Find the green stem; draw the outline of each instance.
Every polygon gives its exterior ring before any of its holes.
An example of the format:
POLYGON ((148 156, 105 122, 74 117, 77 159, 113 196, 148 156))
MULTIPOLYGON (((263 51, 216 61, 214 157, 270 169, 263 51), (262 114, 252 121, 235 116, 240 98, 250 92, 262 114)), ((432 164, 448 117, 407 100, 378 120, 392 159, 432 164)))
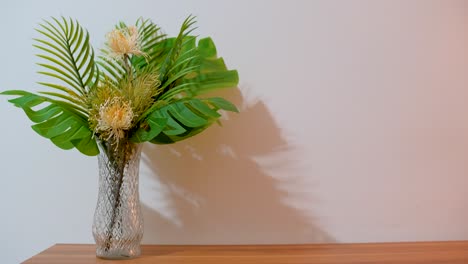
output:
POLYGON ((128 160, 128 155, 127 150, 128 144, 127 142, 123 143, 120 142, 116 144, 114 149, 113 146, 109 146, 107 154, 112 167, 115 171, 117 175, 117 187, 115 190, 115 200, 114 207, 112 213, 110 225, 109 232, 106 239, 105 246, 105 252, 109 251, 112 243, 113 235, 113 231, 115 227, 117 220, 117 212, 121 204, 121 195, 124 177, 125 167, 128 160))

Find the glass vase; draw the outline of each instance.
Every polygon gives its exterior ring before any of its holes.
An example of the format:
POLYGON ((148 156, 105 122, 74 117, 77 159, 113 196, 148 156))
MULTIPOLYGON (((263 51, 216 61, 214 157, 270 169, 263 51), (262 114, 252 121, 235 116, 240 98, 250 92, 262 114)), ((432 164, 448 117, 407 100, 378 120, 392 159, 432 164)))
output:
POLYGON ((135 258, 141 254, 140 244, 143 234, 143 220, 139 198, 139 166, 141 154, 141 144, 136 144, 122 140, 117 142, 110 142, 104 141, 98 142, 100 153, 98 156, 99 174, 99 186, 97 203, 94 218, 92 231, 94 239, 96 243, 96 253, 97 257, 108 259, 124 259, 135 258))

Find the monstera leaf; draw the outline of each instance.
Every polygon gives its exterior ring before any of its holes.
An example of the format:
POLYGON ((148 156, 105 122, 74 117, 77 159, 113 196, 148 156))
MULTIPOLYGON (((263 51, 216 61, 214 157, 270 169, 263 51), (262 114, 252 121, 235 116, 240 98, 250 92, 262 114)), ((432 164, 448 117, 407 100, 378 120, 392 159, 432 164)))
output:
POLYGON ((22 108, 31 121, 37 123, 31 127, 39 134, 51 140, 54 144, 60 148, 65 149, 77 148, 82 154, 93 156, 99 153, 97 146, 92 134, 87 125, 86 117, 79 112, 72 108, 66 103, 24 91, 12 90, 1 93, 7 95, 14 95, 19 97, 8 101, 12 103, 16 106, 22 108), (34 109, 39 108, 39 110, 32 110, 34 109))
POLYGON ((221 116, 218 112, 220 109, 229 111, 238 112, 237 108, 231 102, 219 97, 214 98, 200 99, 196 98, 186 99, 175 102, 160 108, 151 113, 142 124, 142 125, 133 135, 131 139, 136 142, 140 142, 149 141, 156 144, 167 144, 177 142, 200 133, 218 120, 221 116))

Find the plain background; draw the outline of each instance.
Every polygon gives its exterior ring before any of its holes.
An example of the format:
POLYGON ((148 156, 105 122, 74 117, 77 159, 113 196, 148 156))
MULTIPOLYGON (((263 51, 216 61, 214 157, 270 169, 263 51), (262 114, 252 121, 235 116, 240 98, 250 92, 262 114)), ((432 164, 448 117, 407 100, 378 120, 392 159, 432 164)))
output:
MULTIPOLYGON (((305 1, 62 1, 2 1, 0 49, 0 90, 13 89, 39 90, 36 59, 31 40, 39 35, 33 30, 43 18, 62 15, 76 18, 88 30, 96 50, 103 46, 105 34, 120 20, 131 23, 141 16, 152 19, 171 35, 175 35, 184 18, 191 13, 198 17, 198 36, 212 36, 229 67, 240 72, 239 88, 217 93, 235 102, 241 110, 240 114, 225 115, 223 127, 215 126, 195 138, 169 146, 145 145, 141 168, 141 195, 145 219, 144 243, 161 244, 222 244, 405 241, 468 239, 468 70, 468 1, 305 1)), ((62 151, 30 130, 31 123, 21 110, 7 103, 7 97, 0 97, 0 158, 1 170, 0 213, 0 248, 2 263, 17 263, 56 243, 92 243, 91 227, 97 193, 97 161, 95 157, 86 157, 75 151, 62 151)))

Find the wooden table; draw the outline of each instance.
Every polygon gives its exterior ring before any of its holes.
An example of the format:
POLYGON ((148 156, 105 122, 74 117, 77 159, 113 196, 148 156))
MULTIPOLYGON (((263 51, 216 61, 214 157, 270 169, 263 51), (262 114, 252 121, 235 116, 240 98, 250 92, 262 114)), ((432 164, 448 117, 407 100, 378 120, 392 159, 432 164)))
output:
POLYGON ((370 263, 397 264, 401 263, 410 264, 431 264, 435 263, 454 264, 468 264, 468 241, 458 241, 456 242, 430 242, 408 243, 378 243, 356 244, 319 244, 297 245, 260 245, 212 246, 178 246, 146 245, 142 246, 142 256, 133 260, 112 261, 95 258, 94 245, 72 244, 57 244, 24 262, 28 264, 77 264, 100 263, 109 264, 113 263, 130 264, 147 264, 151 263, 162 264, 230 264, 234 263, 249 264, 329 264, 333 263, 360 264, 370 263))

